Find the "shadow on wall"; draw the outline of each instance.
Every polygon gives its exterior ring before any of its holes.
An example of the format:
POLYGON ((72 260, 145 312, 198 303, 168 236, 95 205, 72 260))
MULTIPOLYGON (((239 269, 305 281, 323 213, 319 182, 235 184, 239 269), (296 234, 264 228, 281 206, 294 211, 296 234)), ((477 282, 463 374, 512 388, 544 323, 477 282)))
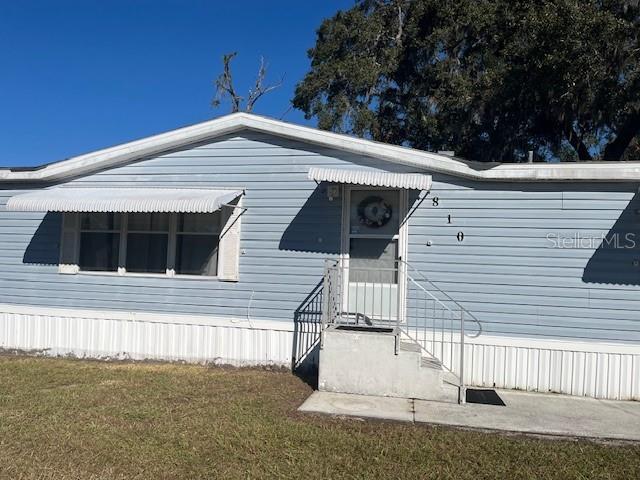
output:
POLYGON ((62 216, 60 213, 49 212, 45 216, 35 232, 32 236, 23 256, 23 264, 48 265, 58 265, 59 261, 60 253, 59 254, 62 216))
POLYGON ((319 343, 322 324, 323 284, 322 279, 314 288, 297 309, 294 313, 294 327, 292 361, 292 370, 297 373, 300 377, 314 388, 316 388, 317 380, 317 370, 319 351, 319 343))
MULTIPOLYGON (((342 207, 343 198, 328 200, 326 189, 327 185, 323 182, 312 193, 283 234, 279 246, 280 250, 320 253, 335 256, 340 255, 341 237, 342 207)), ((323 278, 316 285, 294 312, 294 329, 292 359, 292 370, 313 387, 317 387, 317 372, 320 338, 322 328, 323 278)), ((366 267, 368 258, 377 259, 389 243, 389 238, 382 238, 380 243, 372 245, 372 249, 360 252, 363 256, 362 267, 366 267)), ((424 200, 425 196, 420 196, 420 192, 411 191, 409 201, 410 209, 408 217, 424 200)))
MULTIPOLYGON (((322 183, 316 187, 284 231, 279 243, 279 250, 285 251, 317 253, 329 256, 340 255, 341 238, 342 198, 329 200, 327 193, 327 183, 322 183)), ((323 279, 321 274, 319 281, 294 312, 294 327, 292 361, 292 370, 315 389, 317 382, 317 370, 322 314, 322 303, 323 279)), ((321 265, 323 256, 318 258, 321 265)))
POLYGON ((626 285, 640 285, 640 199, 637 193, 625 208, 608 233, 602 238, 580 237, 568 240, 575 245, 575 248, 597 248, 588 261, 584 269, 582 280, 587 283, 615 284, 626 285))
POLYGON ((327 198, 326 183, 318 185, 286 228, 279 242, 279 250, 291 251, 321 253, 329 255, 336 255, 340 254, 341 212, 342 199, 338 198, 331 201, 327 198))
MULTIPOLYGON (((339 255, 341 245, 342 203, 344 198, 337 198, 329 201, 327 194, 327 184, 323 182, 317 186, 285 230, 279 244, 279 250, 318 253, 330 255, 339 255)), ((414 212, 425 199, 427 195, 421 196, 419 191, 411 190, 409 196, 409 207, 408 218, 414 212)))

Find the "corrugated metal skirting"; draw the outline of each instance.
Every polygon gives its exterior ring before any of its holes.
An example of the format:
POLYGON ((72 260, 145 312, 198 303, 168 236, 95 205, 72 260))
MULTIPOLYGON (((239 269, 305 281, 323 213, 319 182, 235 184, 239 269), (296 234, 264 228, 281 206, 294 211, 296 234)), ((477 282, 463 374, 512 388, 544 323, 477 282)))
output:
MULTIPOLYGON (((44 315, 18 312, 0 312, 0 348, 22 350, 37 354, 60 356, 70 355, 82 358, 145 359, 229 364, 238 366, 267 365, 291 366, 292 353, 295 334, 284 326, 282 330, 261 326, 259 320, 253 328, 245 325, 209 325, 101 318, 93 318, 89 316, 44 315)), ((614 353, 581 351, 566 349, 483 344, 477 341, 466 344, 465 353, 466 362, 465 383, 470 386, 560 393, 606 399, 640 400, 640 353, 614 353)), ((318 331, 297 333, 296 350, 309 355, 312 362, 317 362, 315 346, 318 331)), ((449 344, 444 358, 451 353, 455 359, 459 347, 455 343, 453 353, 449 344)), ((302 357, 295 361, 301 365, 302 357)))
MULTIPOLYGON (((538 346, 526 347, 514 345, 484 344, 479 339, 465 344, 465 366, 464 381, 467 386, 490 388, 510 389, 546 393, 558 393, 604 399, 625 400, 640 400, 640 353, 629 353, 598 351, 586 351, 582 348, 570 349, 547 348, 538 346)), ((459 375, 458 355, 459 344, 446 342, 441 352, 445 365, 459 375)))
POLYGON ((465 376, 465 381, 470 385, 541 392, 552 392, 605 399, 628 400, 640 400, 640 355, 616 353, 578 351, 475 344, 467 344, 465 350, 468 367, 465 376))
POLYGON ((81 358, 109 358, 141 360, 145 359, 170 361, 209 362, 239 366, 262 365, 275 365, 291 367, 292 332, 229 326, 219 326, 119 320, 99 318, 86 318, 9 313, 0 313, 0 348, 15 349, 55 356, 73 356, 81 358))

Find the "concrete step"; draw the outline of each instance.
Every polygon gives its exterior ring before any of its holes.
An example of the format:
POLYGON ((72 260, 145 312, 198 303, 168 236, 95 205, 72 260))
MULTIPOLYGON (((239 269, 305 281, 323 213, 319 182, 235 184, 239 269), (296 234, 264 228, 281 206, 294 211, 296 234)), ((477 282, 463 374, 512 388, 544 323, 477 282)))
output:
POLYGON ((414 342, 404 341, 400 341, 399 346, 400 351, 411 352, 421 353, 421 349, 419 345, 418 344, 414 342))
POLYGON ((443 382, 447 384, 456 386, 460 383, 456 376, 451 373, 451 372, 443 370, 443 382))
POLYGON ((410 398, 451 402, 457 402, 457 388, 443 382, 444 372, 441 363, 434 358, 423 357, 420 346, 414 342, 401 341, 396 355, 396 335, 373 331, 348 331, 328 328, 325 332, 324 345, 320 352, 319 375, 319 389, 323 391, 410 398))
POLYGON ((442 364, 438 359, 431 357, 426 357, 422 356, 420 366, 426 368, 430 368, 442 370, 442 364))
POLYGON ((409 341, 400 341, 399 348, 400 352, 408 352, 421 354, 419 358, 421 367, 438 369, 442 369, 442 362, 435 357, 425 356, 427 352, 423 352, 419 344, 415 342, 409 341))

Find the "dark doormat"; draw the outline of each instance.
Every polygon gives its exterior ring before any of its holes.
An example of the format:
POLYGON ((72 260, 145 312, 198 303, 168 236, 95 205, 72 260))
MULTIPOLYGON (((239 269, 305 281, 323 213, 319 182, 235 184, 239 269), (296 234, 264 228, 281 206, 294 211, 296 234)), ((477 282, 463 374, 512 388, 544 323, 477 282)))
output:
POLYGON ((495 390, 489 389, 466 389, 466 402, 469 403, 482 404, 500 406, 507 406, 500 397, 495 390))

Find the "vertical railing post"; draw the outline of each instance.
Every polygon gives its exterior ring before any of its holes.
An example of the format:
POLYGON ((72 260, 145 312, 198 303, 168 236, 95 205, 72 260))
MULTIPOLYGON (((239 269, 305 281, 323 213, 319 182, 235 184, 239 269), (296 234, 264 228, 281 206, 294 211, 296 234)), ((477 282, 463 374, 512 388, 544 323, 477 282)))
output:
POLYGON ((323 285, 323 301, 321 317, 320 347, 322 350, 324 345, 325 330, 327 325, 329 321, 329 310, 331 307, 330 303, 331 291, 331 283, 329 278, 330 274, 330 267, 328 259, 325 263, 323 285))
POLYGON ((345 261, 342 257, 338 262, 337 267, 337 286, 339 294, 339 300, 337 304, 338 309, 336 315, 337 323, 343 323, 344 319, 346 297, 344 276, 345 274, 345 261))
POLYGON ((396 289, 396 329, 399 330, 401 322, 401 315, 403 312, 403 308, 401 294, 406 287, 403 287, 399 284, 404 277, 404 272, 401 272, 401 267, 400 263, 396 261, 395 264, 395 271, 391 271, 392 278, 397 286, 396 289))
MULTIPOLYGON (((394 348, 395 346, 395 354, 398 355, 400 348, 400 330, 402 305, 401 304, 401 292, 403 289, 400 284, 401 279, 400 264, 396 261, 390 273, 391 274, 390 285, 396 284, 396 311, 394 348)), ((391 311, 391 299, 389 307, 391 311)))
POLYGON ((461 309, 460 314, 460 322, 461 320, 460 329, 460 364, 459 368, 460 370, 459 377, 460 381, 459 388, 459 403, 462 404, 466 403, 466 395, 464 379, 464 368, 465 346, 464 338, 465 332, 465 324, 464 311, 465 310, 461 309))
POLYGON ((340 289, 342 295, 340 305, 341 310, 340 319, 340 323, 350 323, 350 301, 351 303, 350 294, 350 281, 349 277, 351 273, 350 266, 346 264, 347 260, 342 258, 341 263, 341 270, 340 289))

